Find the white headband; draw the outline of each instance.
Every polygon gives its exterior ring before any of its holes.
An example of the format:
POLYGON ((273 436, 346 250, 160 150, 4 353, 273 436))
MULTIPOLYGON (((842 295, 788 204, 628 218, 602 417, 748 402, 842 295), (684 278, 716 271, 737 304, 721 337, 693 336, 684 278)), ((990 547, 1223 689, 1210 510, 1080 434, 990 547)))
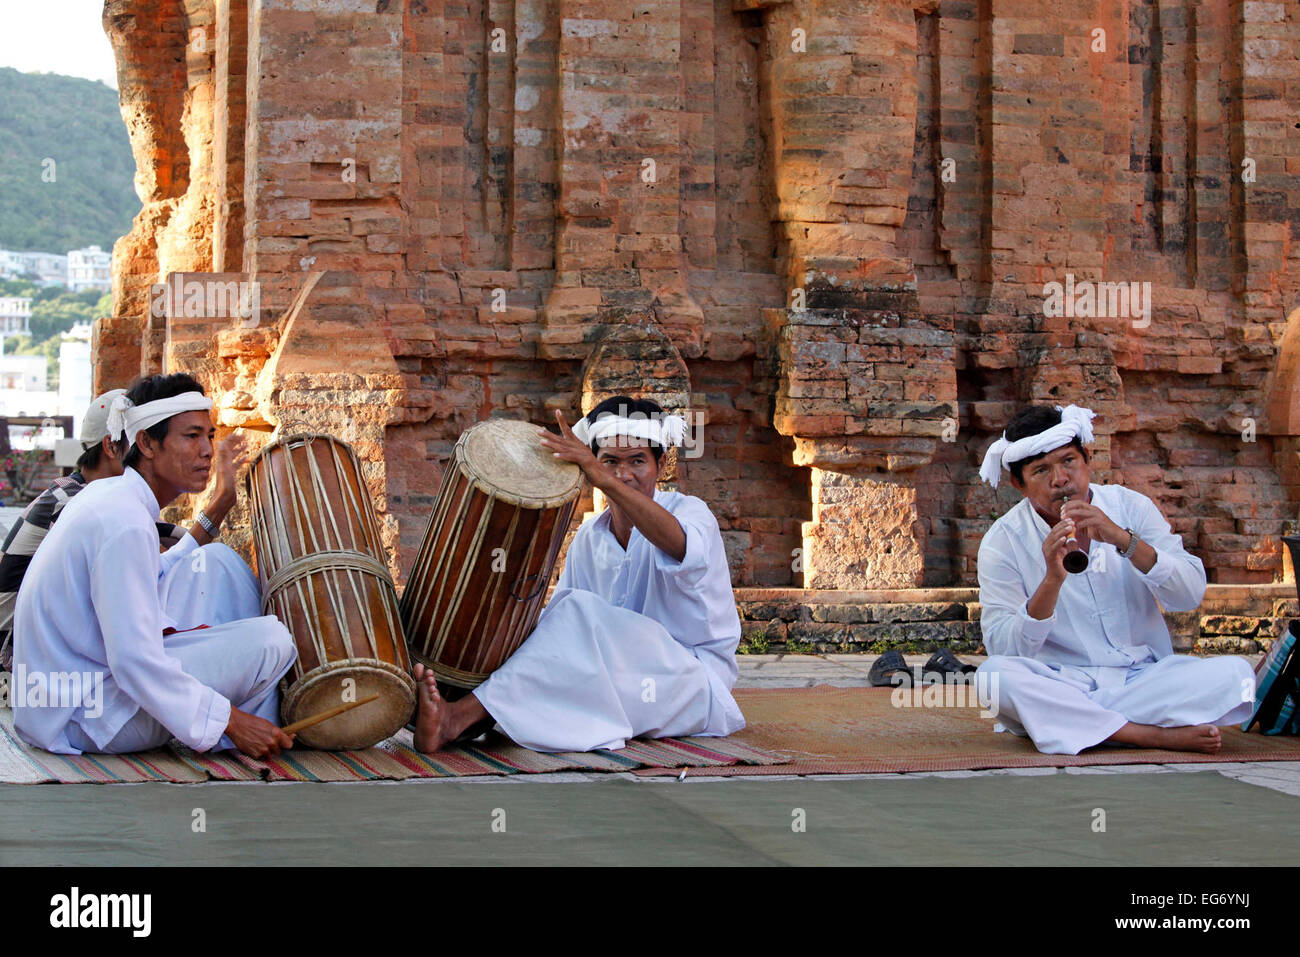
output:
POLYGON ((980 477, 994 488, 998 486, 1002 469, 1016 462, 1051 451, 1070 443, 1077 435, 1084 445, 1091 445, 1094 439, 1091 421, 1096 415, 1092 410, 1074 405, 1055 408, 1062 413, 1062 421, 1040 433, 1011 442, 1007 440, 1005 433, 988 448, 980 470, 980 477))
POLYGON ((623 436, 646 439, 664 448, 682 445, 686 435, 687 425, 684 419, 675 415, 652 416, 641 413, 634 413, 630 416, 617 415, 610 412, 603 412, 594 425, 584 418, 574 425, 572 432, 578 439, 587 445, 611 436, 623 436))
POLYGON ((109 435, 116 440, 125 435, 133 445, 138 433, 178 414, 191 411, 209 411, 213 406, 212 399, 196 391, 187 391, 171 397, 156 400, 137 406, 124 393, 115 397, 109 410, 107 424, 109 435))

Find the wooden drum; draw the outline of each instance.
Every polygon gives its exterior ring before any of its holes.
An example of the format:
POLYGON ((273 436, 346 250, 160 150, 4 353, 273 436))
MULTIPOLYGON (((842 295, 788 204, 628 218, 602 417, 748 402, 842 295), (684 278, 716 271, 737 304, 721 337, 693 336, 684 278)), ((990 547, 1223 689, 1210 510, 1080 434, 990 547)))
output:
POLYGON ((312 747, 333 750, 367 748, 389 737, 406 724, 415 708, 415 683, 410 674, 394 585, 386 564, 373 505, 361 475, 358 457, 349 445, 327 434, 303 434, 283 437, 262 449, 250 464, 247 481, 263 612, 277 615, 294 637, 299 656, 282 689, 281 714, 287 724, 377 692, 379 698, 300 732, 297 740, 312 747))
POLYGON ((517 650, 536 624, 554 566, 578 502, 583 473, 576 465, 558 460, 540 444, 536 426, 522 421, 494 419, 476 424, 461 436, 448 463, 437 501, 400 605, 411 656, 432 669, 439 680, 462 690, 475 688, 517 650))

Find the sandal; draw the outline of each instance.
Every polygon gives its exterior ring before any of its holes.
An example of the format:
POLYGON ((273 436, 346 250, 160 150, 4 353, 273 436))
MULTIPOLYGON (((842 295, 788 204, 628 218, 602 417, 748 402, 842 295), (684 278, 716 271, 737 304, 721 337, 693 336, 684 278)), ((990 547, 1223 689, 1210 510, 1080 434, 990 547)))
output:
POLYGON ((869 673, 869 681, 871 686, 882 687, 889 687, 910 686, 913 682, 913 675, 900 652, 895 650, 884 652, 871 667, 869 673))
POLYGON ((934 675, 943 680, 952 675, 962 678, 977 671, 977 666, 966 663, 960 660, 950 649, 945 647, 935 652, 923 667, 923 674, 928 677, 934 675))

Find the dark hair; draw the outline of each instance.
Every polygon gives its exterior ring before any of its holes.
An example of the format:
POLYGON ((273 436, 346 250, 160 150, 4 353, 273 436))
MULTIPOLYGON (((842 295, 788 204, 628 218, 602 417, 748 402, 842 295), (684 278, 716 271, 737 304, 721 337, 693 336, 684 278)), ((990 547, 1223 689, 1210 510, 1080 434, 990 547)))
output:
POLYGON ((75 463, 76 470, 80 471, 97 468, 102 457, 102 441, 84 450, 75 463))
MULTIPOLYGON (((101 440, 89 448, 84 450, 76 461, 75 466, 78 471, 98 468, 102 460, 103 441, 101 440)), ((122 458, 125 454, 128 446, 125 438, 112 442, 118 451, 118 457, 122 458)))
MULTIPOLYGON (((136 380, 127 390, 127 397, 133 405, 139 405, 160 399, 169 398, 188 392, 196 392, 206 394, 201 384, 187 373, 174 373, 166 375, 157 375, 136 380)), ((124 467, 135 468, 142 457, 140 450, 134 443, 134 436, 126 436, 130 447, 124 458, 124 467)), ((150 437, 161 444, 168 433, 170 418, 164 420, 145 430, 150 437)))
MULTIPOLYGON (((1048 406, 1031 405, 1023 407, 1012 417, 1005 430, 1005 436, 1009 442, 1014 442, 1032 435, 1036 435, 1062 422, 1062 413, 1054 407, 1048 406)), ((1023 467, 1045 456, 1048 451, 1008 464, 1008 471, 1017 482, 1023 482, 1023 467)), ((1077 434, 1069 444, 1076 446, 1087 462, 1088 454, 1077 434)))
MULTIPOLYGON (((603 414, 611 414, 626 417, 638 417, 652 419, 662 419, 665 412, 657 403, 646 399, 636 399, 626 396, 619 395, 604 400, 594 407, 584 418, 593 426, 603 414)), ((656 442, 649 441, 649 447, 657 464, 664 453, 664 448, 656 442)), ((599 454, 598 442, 594 440, 590 444, 593 454, 599 454)))

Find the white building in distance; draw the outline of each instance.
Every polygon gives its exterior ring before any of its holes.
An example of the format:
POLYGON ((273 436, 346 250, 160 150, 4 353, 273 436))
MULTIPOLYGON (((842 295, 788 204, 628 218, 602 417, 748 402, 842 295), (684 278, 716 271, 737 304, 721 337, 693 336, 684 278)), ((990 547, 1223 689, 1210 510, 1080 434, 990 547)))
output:
POLYGON ((25 272, 25 262, 22 253, 5 250, 0 250, 0 279, 17 279, 22 277, 25 272))
MULTIPOLYGON (((44 356, 12 355, 0 358, 0 392, 17 392, 46 394, 46 371, 47 361, 44 356)), ((44 414, 40 412, 30 411, 23 413, 8 413, 11 414, 44 414)))
POLYGON ((67 266, 66 279, 68 288, 74 292, 91 289, 107 292, 111 291, 112 281, 111 271, 112 263, 112 254, 101 250, 99 246, 93 245, 83 249, 69 251, 67 255, 67 266))
MULTIPOLYGON (((0 356, 0 415, 8 418, 23 417, 51 418, 59 414, 59 393, 48 389, 46 383, 46 360, 44 356, 0 356)), ((10 429, 10 446, 15 449, 27 449, 36 446, 51 448, 58 435, 58 429, 37 429, 30 426, 10 429)))
POLYGON ((68 256, 42 252, 23 252, 0 250, 0 279, 35 279, 41 286, 66 286, 68 275, 68 256))
POLYGON ((20 335, 30 335, 30 320, 32 309, 32 299, 28 297, 0 296, 0 340, 5 336, 20 335))
POLYGON ((80 434, 81 422, 92 400, 91 339, 92 328, 90 324, 77 324, 61 338, 59 358, 58 414, 74 416, 74 436, 80 434))
POLYGON ((46 286, 59 285, 64 285, 66 281, 68 264, 68 256, 41 252, 25 252, 19 254, 25 261, 27 274, 36 276, 42 285, 46 286))

